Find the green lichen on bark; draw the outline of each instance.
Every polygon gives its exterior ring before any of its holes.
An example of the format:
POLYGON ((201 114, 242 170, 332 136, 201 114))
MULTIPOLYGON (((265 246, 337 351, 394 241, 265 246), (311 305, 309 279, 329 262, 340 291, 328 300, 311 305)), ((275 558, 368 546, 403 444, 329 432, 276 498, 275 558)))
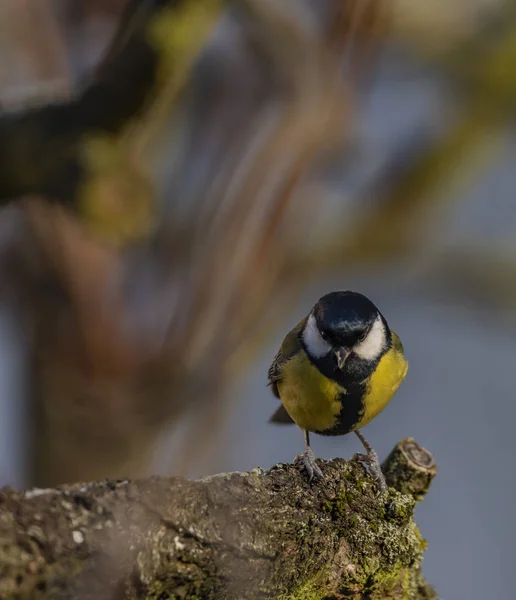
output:
POLYGON ((225 474, 194 481, 160 478, 131 482, 98 482, 24 494, 5 489, 0 496, 0 598, 115 598, 161 600, 168 598, 215 600, 248 599, 312 600, 334 598, 407 599, 432 598, 420 570, 425 544, 413 520, 414 499, 390 489, 383 495, 359 464, 337 460, 321 463, 326 480, 310 483, 293 465, 278 465, 266 472, 256 469, 248 473, 225 474))
POLYGON ((375 486, 363 473, 360 468, 352 463, 341 464, 347 485, 344 490, 333 498, 325 501, 323 510, 330 514, 335 536, 339 539, 338 560, 333 562, 331 567, 317 574, 313 580, 304 584, 292 594, 284 598, 326 598, 330 588, 335 587, 334 593, 345 594, 346 598, 363 598, 365 594, 370 599, 401 598, 417 598, 421 563, 426 544, 413 520, 414 500, 391 489, 383 496, 379 495, 375 486), (338 563, 337 572, 333 571, 338 563))

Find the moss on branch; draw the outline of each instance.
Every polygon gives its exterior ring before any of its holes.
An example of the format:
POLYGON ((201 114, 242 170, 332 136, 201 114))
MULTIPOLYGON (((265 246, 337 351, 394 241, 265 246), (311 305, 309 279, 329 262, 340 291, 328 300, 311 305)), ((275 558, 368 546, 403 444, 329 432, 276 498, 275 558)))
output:
POLYGON ((426 544, 413 520, 414 499, 391 488, 383 495, 358 463, 337 460, 321 462, 326 481, 309 484, 293 465, 278 465, 266 472, 256 468, 250 472, 224 474, 193 481, 176 478, 153 478, 137 481, 102 481, 20 493, 6 488, 0 493, 0 598, 125 598, 245 599, 250 598, 308 599, 339 598, 438 598, 422 577, 421 562, 426 544))

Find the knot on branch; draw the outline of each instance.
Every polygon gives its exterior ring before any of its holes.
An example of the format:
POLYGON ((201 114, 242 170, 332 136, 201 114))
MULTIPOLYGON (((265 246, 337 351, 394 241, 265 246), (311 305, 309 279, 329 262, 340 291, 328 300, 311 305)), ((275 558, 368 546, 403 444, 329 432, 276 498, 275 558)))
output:
POLYGON ((399 442, 388 456, 382 465, 382 470, 385 476, 387 484, 402 493, 412 496, 416 501, 420 501, 427 493, 432 481, 437 473, 437 466, 431 453, 419 445, 414 439, 409 437, 399 442))

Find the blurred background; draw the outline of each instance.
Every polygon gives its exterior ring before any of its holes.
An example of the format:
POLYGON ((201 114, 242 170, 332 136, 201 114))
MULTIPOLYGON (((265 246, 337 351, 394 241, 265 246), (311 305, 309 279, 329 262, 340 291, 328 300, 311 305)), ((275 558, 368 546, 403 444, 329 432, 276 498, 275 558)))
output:
MULTIPOLYGON (((516 354, 516 222, 513 109, 516 105, 516 6, 508 0, 439 0, 429 3, 400 0, 234 0, 2 0, 0 7, 0 199, 5 206, 0 215, 0 484, 20 488, 107 477, 137 477, 155 473, 194 476, 290 461, 303 448, 300 430, 266 423, 278 404, 267 387, 267 370, 282 339, 322 294, 335 289, 357 289, 374 300, 403 341, 410 366, 407 379, 386 411, 366 428, 366 436, 383 458, 398 440, 410 435, 434 453, 440 470, 429 495, 417 510, 417 521, 429 544, 423 569, 444 600, 512 598, 515 553, 513 428, 516 415, 511 376, 516 354)), ((359 449, 354 438, 314 438, 316 455, 349 457, 359 449)))

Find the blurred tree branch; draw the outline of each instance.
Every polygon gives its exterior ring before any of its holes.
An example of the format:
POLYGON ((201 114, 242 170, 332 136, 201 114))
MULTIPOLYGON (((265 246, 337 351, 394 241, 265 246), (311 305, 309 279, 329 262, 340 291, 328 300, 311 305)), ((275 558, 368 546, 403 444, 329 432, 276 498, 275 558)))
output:
MULTIPOLYGON (((7 489, 0 491, 0 595, 16 599, 73 598, 77 600, 112 598, 128 599, 165 597, 214 599, 307 598, 314 600, 330 597, 418 600, 437 600, 437 596, 421 574, 421 561, 426 544, 413 520, 414 498, 391 489, 380 495, 361 465, 339 460, 321 461, 326 479, 321 484, 310 484, 292 465, 278 465, 266 472, 258 468, 248 473, 223 474, 195 481, 155 478, 137 481, 104 481, 17 493, 7 489)), ((411 463, 390 457, 384 466, 394 481, 409 489, 410 479, 436 475, 431 455, 412 441, 411 463)), ((429 487, 416 484, 420 499, 429 487)))
POLYGON ((203 47, 224 2, 220 0, 137 0, 129 4, 117 34, 93 80, 77 98, 18 113, 7 113, 0 116, 0 201, 7 202, 17 197, 32 194, 43 195, 50 199, 82 210, 88 219, 109 235, 114 230, 130 236, 132 227, 141 228, 148 224, 149 217, 144 209, 153 202, 153 193, 143 173, 136 182, 141 194, 131 193, 129 184, 117 198, 123 197, 122 207, 115 204, 113 184, 105 183, 108 176, 122 172, 126 175, 136 168, 134 161, 131 167, 131 129, 146 118, 146 112, 155 109, 157 97, 163 98, 165 86, 176 96, 188 78, 193 61, 203 47))
MULTIPOLYGON (((451 77, 451 83, 466 88, 459 97, 455 114, 445 131, 432 139, 402 142, 400 150, 388 158, 387 163, 375 180, 370 183, 357 201, 357 207, 364 203, 370 208, 356 212, 354 227, 344 222, 345 235, 333 234, 331 244, 323 245, 307 259, 313 269, 330 269, 336 266, 380 263, 417 252, 422 240, 422 224, 446 203, 463 199, 460 188, 470 186, 481 177, 497 157, 504 126, 512 119, 516 100, 516 88, 511 73, 516 57, 516 12, 511 4, 503 12, 504 18, 498 25, 496 33, 486 41, 480 35, 464 44, 456 46, 440 59, 440 64, 451 77)), ((303 257, 298 268, 305 271, 307 258, 303 257)), ((429 232, 433 226, 427 226, 429 232)))

